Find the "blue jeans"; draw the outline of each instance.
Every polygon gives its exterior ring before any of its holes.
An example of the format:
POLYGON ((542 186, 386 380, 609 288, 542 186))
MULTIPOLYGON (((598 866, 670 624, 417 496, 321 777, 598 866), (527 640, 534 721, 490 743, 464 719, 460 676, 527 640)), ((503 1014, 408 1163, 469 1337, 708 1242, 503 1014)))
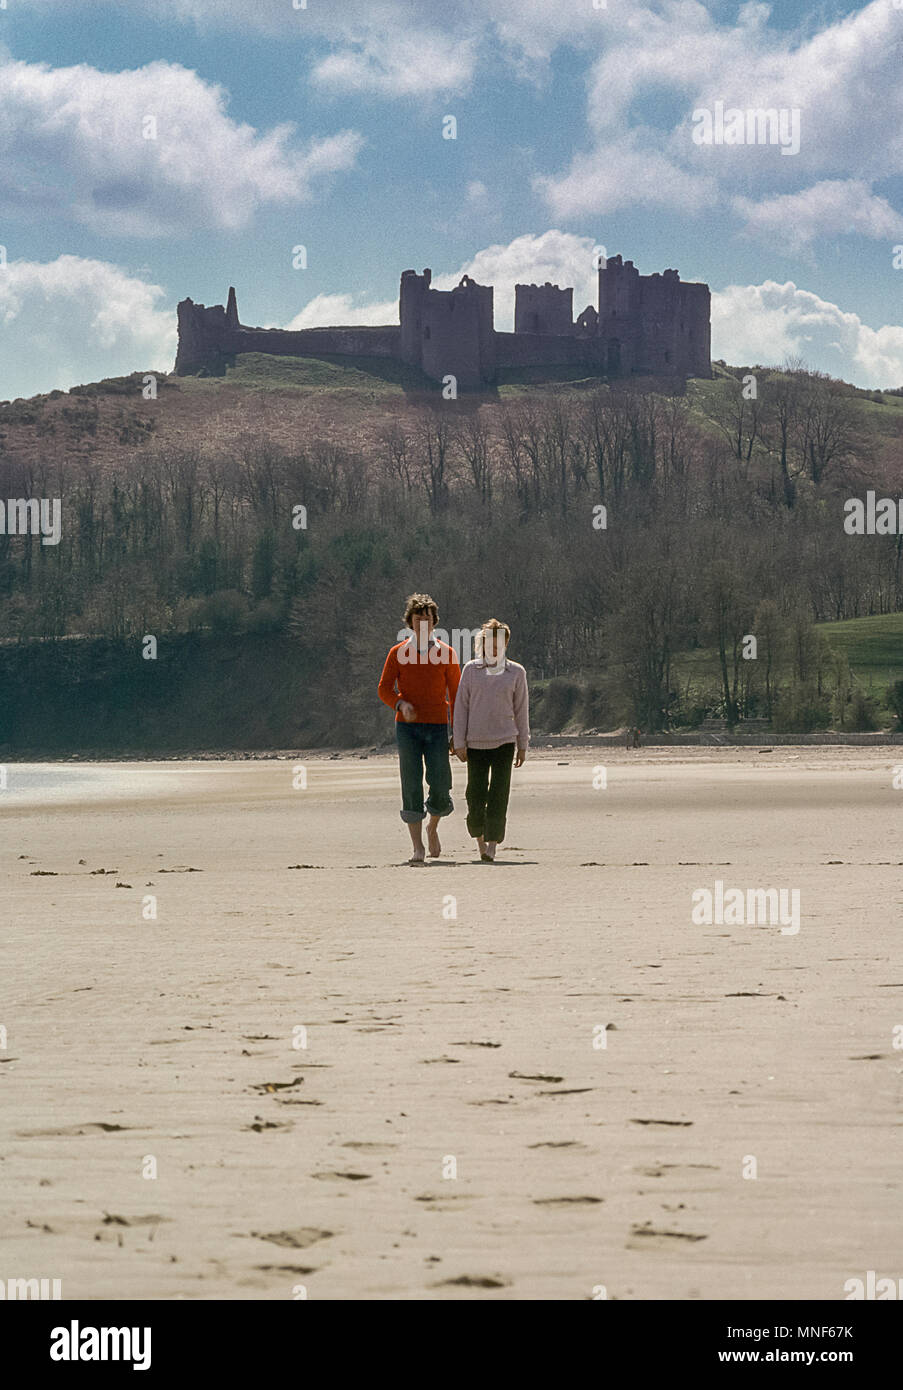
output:
POLYGON ((451 796, 452 778, 449 754, 449 730, 446 723, 436 724, 398 721, 395 726, 399 757, 403 808, 399 814, 406 823, 423 821, 425 814, 440 816, 449 815, 454 809, 451 796), (424 807, 423 790, 424 763, 429 793, 424 807))

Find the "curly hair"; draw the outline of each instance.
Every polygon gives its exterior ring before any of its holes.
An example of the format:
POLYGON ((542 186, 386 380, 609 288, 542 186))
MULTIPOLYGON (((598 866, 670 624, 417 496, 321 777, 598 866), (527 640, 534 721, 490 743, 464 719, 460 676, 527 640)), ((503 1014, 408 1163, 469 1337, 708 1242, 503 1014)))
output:
POLYGON ((428 594, 416 592, 406 598, 403 621, 406 627, 411 627, 411 619, 414 614, 427 613, 435 625, 438 621, 439 614, 437 604, 428 594))

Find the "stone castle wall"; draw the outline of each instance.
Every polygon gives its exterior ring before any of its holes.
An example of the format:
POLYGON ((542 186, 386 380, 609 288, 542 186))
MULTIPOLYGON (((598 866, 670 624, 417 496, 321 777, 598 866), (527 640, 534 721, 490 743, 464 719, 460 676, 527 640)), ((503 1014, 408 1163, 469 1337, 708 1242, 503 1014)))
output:
POLYGON ((496 332, 497 364, 499 368, 537 367, 548 366, 585 366, 590 370, 605 370, 603 345, 596 340, 572 336, 496 332))
POLYGON ((218 367, 227 356, 250 352, 297 356, 387 357, 402 361, 440 383, 453 376, 460 391, 482 391, 495 385, 500 368, 585 366, 588 373, 620 378, 631 374, 710 377, 710 293, 707 285, 682 282, 674 269, 642 277, 632 263, 615 256, 599 270, 598 313, 591 305, 573 321, 573 290, 550 285, 517 285, 514 333, 494 331, 493 289, 465 276, 453 290, 437 291, 431 284, 431 270, 402 272, 398 325, 315 328, 296 331, 246 327, 240 324, 234 289, 230 289, 227 305, 205 307, 187 299, 178 305, 179 346, 174 372, 180 376, 218 367))

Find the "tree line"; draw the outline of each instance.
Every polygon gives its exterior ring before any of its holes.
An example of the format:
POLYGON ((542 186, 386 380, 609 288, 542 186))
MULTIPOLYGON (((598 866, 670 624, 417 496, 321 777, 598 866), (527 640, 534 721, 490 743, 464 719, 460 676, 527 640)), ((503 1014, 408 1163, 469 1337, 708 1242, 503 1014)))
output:
POLYGON ((370 729, 378 668, 399 627, 403 597, 411 589, 427 589, 437 598, 444 627, 473 627, 494 614, 513 626, 512 653, 536 681, 577 679, 599 724, 632 720, 649 729, 679 726, 716 713, 732 723, 751 715, 811 725, 869 719, 867 699, 813 630, 816 622, 903 611, 903 536, 845 536, 842 500, 867 486, 890 486, 899 475, 900 446, 895 403, 878 424, 853 390, 790 363, 783 372, 741 368, 684 395, 605 387, 536 392, 498 401, 408 402, 390 421, 361 432, 354 446, 308 436, 287 447, 258 432, 217 444, 149 441, 131 449, 114 469, 81 457, 42 465, 0 453, 1 495, 63 498, 62 540, 51 548, 34 536, 0 536, 1 638, 20 643, 88 635, 124 639, 208 630, 241 642, 242 634, 271 634, 272 643, 289 643, 311 676, 314 697, 335 701, 336 717, 370 729), (714 673, 693 679, 690 657, 701 649, 714 654, 714 673), (744 638, 757 636, 756 660, 744 658, 744 638))

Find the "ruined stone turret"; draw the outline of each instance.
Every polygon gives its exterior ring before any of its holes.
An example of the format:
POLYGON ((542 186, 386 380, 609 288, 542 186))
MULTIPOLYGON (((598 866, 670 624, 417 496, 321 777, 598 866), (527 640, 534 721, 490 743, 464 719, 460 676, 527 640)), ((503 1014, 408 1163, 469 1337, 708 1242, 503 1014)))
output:
POLYGON ((566 336, 573 333, 573 288, 562 289, 547 282, 542 286, 521 284, 515 285, 515 333, 530 333, 566 336))

